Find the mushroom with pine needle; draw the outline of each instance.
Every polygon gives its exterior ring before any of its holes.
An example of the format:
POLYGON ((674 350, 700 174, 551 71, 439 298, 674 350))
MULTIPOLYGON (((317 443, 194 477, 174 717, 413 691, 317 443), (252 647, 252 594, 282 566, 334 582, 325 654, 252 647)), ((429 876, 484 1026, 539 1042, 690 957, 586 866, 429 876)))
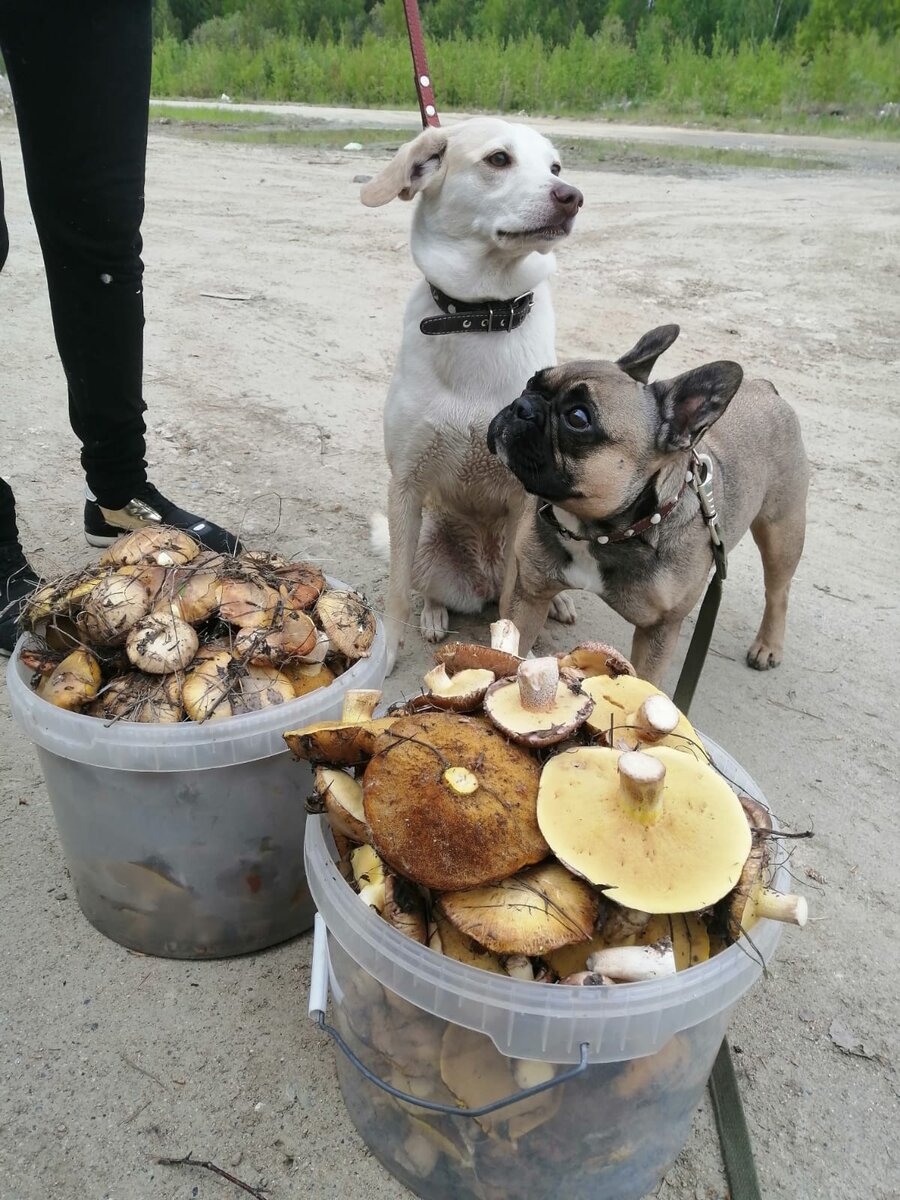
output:
POLYGON ((334 590, 325 592, 319 597, 315 607, 315 613, 323 631, 328 637, 335 651, 351 660, 357 660, 370 655, 377 628, 375 615, 363 596, 355 591, 334 590))
POLYGON ((219 584, 219 614, 222 620, 241 629, 269 628, 275 619, 281 602, 278 592, 260 580, 245 576, 222 579, 219 584))
POLYGON ((121 720, 140 723, 169 724, 181 722, 184 716, 181 694, 181 681, 177 673, 153 676, 148 676, 136 671, 115 678, 98 695, 88 710, 89 714, 107 720, 121 720))
POLYGON ((458 962, 499 975, 507 974, 499 957, 475 942, 464 934, 441 912, 436 907, 433 912, 433 920, 429 927, 427 944, 429 948, 458 962))
POLYGON ((212 617, 218 610, 220 598, 220 571, 207 566, 197 567, 192 563, 188 567, 172 569, 158 591, 155 607, 164 612, 169 612, 190 625, 198 625, 212 617))
POLYGON ((622 753, 608 748, 582 747, 563 752, 546 762, 541 777, 537 810, 540 829, 558 860, 622 905, 650 913, 695 912, 713 905, 736 885, 751 848, 750 830, 737 796, 713 768, 669 747, 622 753))
POLYGON ((699 913, 682 913, 651 916, 635 941, 642 945, 651 945, 665 939, 671 940, 676 970, 681 971, 706 961, 710 958, 710 940, 708 927, 699 913))
POLYGON ((685 751, 704 761, 709 761, 699 736, 689 721, 661 691, 647 681, 623 674, 610 678, 599 675, 585 679, 581 687, 594 701, 593 709, 586 721, 586 727, 601 743, 620 749, 637 749, 652 745, 666 745, 685 751))
POLYGON ((374 751, 378 737, 390 729, 395 722, 396 717, 374 718, 373 714, 381 697, 381 691, 370 689, 350 689, 344 696, 341 720, 314 723, 298 730, 286 731, 283 736, 292 752, 300 759, 337 766, 356 766, 368 761, 374 751))
POLYGON ((78 628, 87 641, 97 646, 110 647, 123 644, 132 628, 151 610, 151 594, 145 583, 139 578, 114 572, 98 582, 85 597, 77 618, 78 628))
POLYGON ((548 848, 536 824, 535 809, 540 772, 538 761, 520 747, 513 745, 479 718, 437 711, 395 719, 366 767, 363 779, 365 811, 374 847, 393 868, 419 884, 445 892, 495 882, 547 857, 548 848))
POLYGON ((725 925, 728 937, 736 942, 743 933, 748 932, 759 919, 763 918, 804 927, 808 919, 808 904, 803 896, 796 894, 783 894, 767 886, 764 875, 768 862, 768 847, 773 828, 771 816, 763 805, 746 795, 741 795, 739 799, 752 833, 752 848, 733 892, 720 905, 725 911, 725 925))
POLYGON ((282 618, 271 627, 239 629, 234 641, 235 656, 254 664, 267 664, 279 666, 291 659, 300 659, 314 649, 317 643, 317 630, 309 616, 300 611, 288 610, 282 614, 282 618))
POLYGON ((484 700, 484 711, 493 724, 503 733, 517 743, 532 747, 543 747, 563 741, 578 729, 590 715, 594 705, 592 698, 583 692, 577 682, 561 676, 558 661, 552 657, 522 660, 513 679, 500 680, 488 687, 484 700))
POLYGON ((148 674, 160 675, 187 669, 199 648, 199 640, 194 628, 174 615, 155 610, 133 626, 126 637, 126 653, 129 660, 136 668, 148 674))
POLYGON ((598 913, 599 901, 596 891, 556 862, 549 861, 511 876, 496 884, 442 894, 437 900, 438 908, 460 931, 496 953, 515 956, 542 955, 561 946, 590 939, 598 913))
POLYGON ((102 682, 102 673, 98 660, 87 649, 80 647, 62 659, 53 671, 42 676, 36 692, 41 698, 58 707, 70 711, 79 711, 96 697, 102 682))
POLYGON ((199 654, 184 680, 182 688, 182 702, 189 718, 196 723, 225 719, 235 715, 230 698, 233 687, 233 673, 236 662, 227 647, 199 654))

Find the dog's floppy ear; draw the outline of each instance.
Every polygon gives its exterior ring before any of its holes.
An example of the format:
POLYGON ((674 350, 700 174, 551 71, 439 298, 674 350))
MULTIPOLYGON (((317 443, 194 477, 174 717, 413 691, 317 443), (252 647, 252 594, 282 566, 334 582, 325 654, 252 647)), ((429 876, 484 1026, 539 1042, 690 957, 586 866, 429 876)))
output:
POLYGON ((651 372, 658 357, 672 345, 679 335, 681 329, 676 323, 655 328, 644 335, 634 347, 617 360, 617 365, 634 380, 647 384, 651 372))
POLYGON ((442 170, 448 135, 447 131, 441 128, 429 127, 412 141, 402 146, 395 156, 383 171, 364 186, 360 194, 363 204, 370 207, 381 206, 396 198, 410 200, 435 180, 442 170))
POLYGON ((724 412, 740 385, 743 377, 743 370, 737 363, 728 361, 710 363, 669 380, 657 381, 649 386, 658 404, 660 419, 657 435, 657 445, 660 450, 668 452, 691 448, 703 434, 724 412))

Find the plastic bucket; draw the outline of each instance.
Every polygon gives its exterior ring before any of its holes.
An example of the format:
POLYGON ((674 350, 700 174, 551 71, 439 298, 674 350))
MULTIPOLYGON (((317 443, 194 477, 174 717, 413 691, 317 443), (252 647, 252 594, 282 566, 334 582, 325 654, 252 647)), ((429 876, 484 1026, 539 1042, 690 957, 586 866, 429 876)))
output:
POLYGON ((385 676, 386 642, 380 624, 370 658, 360 660, 326 689, 262 711, 208 724, 149 725, 125 722, 113 723, 56 708, 38 697, 29 686, 29 673, 19 660, 20 641, 6 671, 10 710, 26 736, 35 744, 71 878, 82 913, 103 934, 122 944, 149 954, 178 958, 216 958, 259 950, 295 936, 312 926, 314 908, 304 874, 302 845, 312 779, 309 765, 292 759, 282 738, 283 731, 317 721, 340 718, 344 694, 354 688, 381 688, 385 676))
MULTIPOLYGON (((334 848, 324 817, 308 821, 305 854, 308 883, 318 910, 310 1012, 338 1041, 337 1075, 347 1110, 370 1150, 395 1177, 424 1200, 636 1200, 652 1191, 683 1147, 735 1004, 756 980, 779 942, 781 926, 765 920, 753 927, 753 951, 740 944, 681 974, 651 983, 581 988, 525 983, 475 969, 440 956, 402 936, 361 902, 336 869, 334 848), (509 1090, 491 1094, 493 1111, 463 1114, 441 1080, 441 1054, 466 1054, 495 1080, 509 1076, 509 1090), (527 1094, 516 1088, 511 1059, 556 1064, 553 1080, 527 1094), (334 1030, 323 1021, 330 983, 334 1030)), ((708 748, 721 772, 741 789, 766 803, 752 780, 730 756, 707 740, 708 748)))

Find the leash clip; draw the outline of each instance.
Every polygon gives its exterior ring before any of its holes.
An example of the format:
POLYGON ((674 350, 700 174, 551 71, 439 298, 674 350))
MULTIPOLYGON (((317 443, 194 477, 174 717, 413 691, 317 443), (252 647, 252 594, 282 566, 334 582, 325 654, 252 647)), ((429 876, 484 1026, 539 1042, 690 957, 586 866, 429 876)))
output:
POLYGON ((699 454, 695 452, 693 456, 694 478, 695 486, 704 520, 707 525, 712 543, 716 547, 720 547, 722 543, 713 489, 713 465, 711 457, 707 453, 699 454))

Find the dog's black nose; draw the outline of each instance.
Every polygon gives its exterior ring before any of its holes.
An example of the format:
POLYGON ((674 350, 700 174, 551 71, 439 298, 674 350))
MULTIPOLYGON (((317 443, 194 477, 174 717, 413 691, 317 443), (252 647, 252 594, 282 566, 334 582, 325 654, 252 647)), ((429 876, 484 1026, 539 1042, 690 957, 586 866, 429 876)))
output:
POLYGON ((552 189, 551 196, 558 206, 569 216, 574 216, 583 204, 584 198, 579 189, 565 184, 560 184, 552 189))
POLYGON ((513 411, 514 416, 524 421, 533 422, 538 421, 540 414, 539 407, 528 393, 524 393, 514 402, 513 411))

